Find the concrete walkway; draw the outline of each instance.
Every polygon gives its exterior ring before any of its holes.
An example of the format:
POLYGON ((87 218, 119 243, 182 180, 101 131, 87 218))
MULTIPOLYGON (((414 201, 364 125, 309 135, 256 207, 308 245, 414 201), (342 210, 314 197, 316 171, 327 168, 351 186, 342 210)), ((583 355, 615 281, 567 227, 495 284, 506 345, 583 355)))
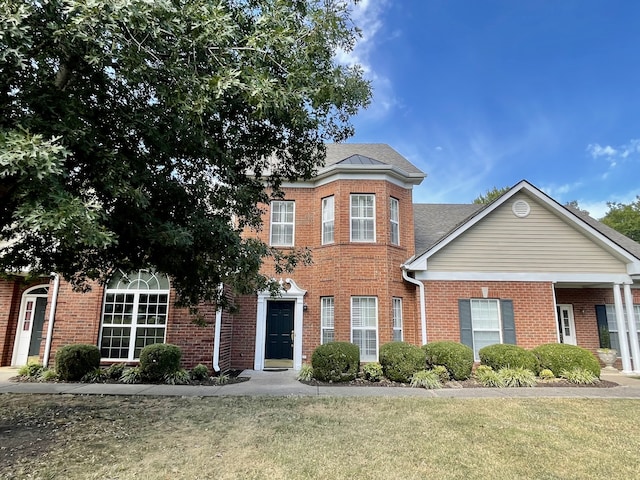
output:
POLYGON ((11 379, 17 375, 17 369, 10 367, 0 367, 0 393, 103 395, 187 396, 192 397, 219 396, 332 396, 355 397, 373 396, 388 397, 459 398, 631 398, 640 399, 640 379, 617 374, 603 374, 602 379, 617 382, 620 386, 610 388, 568 387, 512 388, 481 388, 428 390, 419 388, 399 387, 310 386, 297 381, 295 372, 291 370, 279 371, 260 371, 246 370, 240 375, 250 377, 249 381, 221 386, 191 386, 63 383, 34 383, 16 382, 11 379))

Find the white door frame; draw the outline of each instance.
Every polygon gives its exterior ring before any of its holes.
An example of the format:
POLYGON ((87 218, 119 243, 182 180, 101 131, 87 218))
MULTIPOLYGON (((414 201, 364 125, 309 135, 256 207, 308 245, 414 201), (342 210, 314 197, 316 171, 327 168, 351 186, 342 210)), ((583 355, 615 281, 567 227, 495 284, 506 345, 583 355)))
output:
POLYGON ((562 339, 562 343, 573 345, 577 345, 577 341, 575 323, 573 309, 573 305, 569 304, 557 304, 559 316, 558 317, 560 332, 560 338, 562 339), (566 311, 566 317, 564 314, 566 311))
POLYGON ((260 292, 258 295, 256 318, 256 332, 255 347, 254 370, 263 370, 265 362, 266 325, 267 315, 267 301, 290 300, 295 300, 294 313, 293 364, 294 370, 300 370, 302 363, 303 322, 304 308, 304 297, 307 291, 298 287, 292 279, 288 278, 279 282, 282 288, 280 297, 273 298, 268 291, 260 292))
POLYGON ((43 284, 34 286, 26 290, 22 295, 14 343, 14 347, 11 365, 16 366, 26 365, 28 361, 28 354, 33 328, 33 323, 37 301, 40 298, 48 299, 49 284, 43 284), (27 310, 28 301, 33 301, 33 308, 30 320, 30 324, 28 330, 24 331, 25 314, 27 310), (30 292, 44 288, 48 293, 36 294, 30 292))

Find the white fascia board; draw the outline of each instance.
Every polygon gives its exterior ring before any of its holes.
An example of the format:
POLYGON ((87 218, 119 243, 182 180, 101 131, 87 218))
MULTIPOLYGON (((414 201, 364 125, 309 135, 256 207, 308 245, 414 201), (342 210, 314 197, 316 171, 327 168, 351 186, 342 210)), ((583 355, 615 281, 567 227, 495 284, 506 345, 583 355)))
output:
POLYGON ((340 180, 353 180, 376 181, 385 181, 405 189, 412 189, 415 184, 414 182, 406 182, 393 175, 389 175, 388 172, 364 172, 361 170, 350 172, 337 172, 332 175, 319 178, 314 178, 313 180, 294 182, 282 182, 281 188, 316 188, 340 180))
POLYGON ((575 225, 599 243, 613 251, 620 257, 628 262, 628 271, 632 264, 637 264, 638 260, 631 254, 581 219, 564 208, 559 203, 525 180, 522 180, 503 195, 460 227, 429 250, 416 258, 407 268, 411 270, 415 270, 414 265, 423 257, 427 258, 433 255, 448 245, 470 228, 481 221, 495 210, 521 191, 525 191, 546 205, 566 220, 575 225))
POLYGON ((542 272, 443 272, 415 271, 415 279, 423 281, 504 281, 551 282, 576 283, 597 283, 601 284, 626 283, 632 283, 633 279, 629 275, 623 274, 600 274, 564 273, 542 272))

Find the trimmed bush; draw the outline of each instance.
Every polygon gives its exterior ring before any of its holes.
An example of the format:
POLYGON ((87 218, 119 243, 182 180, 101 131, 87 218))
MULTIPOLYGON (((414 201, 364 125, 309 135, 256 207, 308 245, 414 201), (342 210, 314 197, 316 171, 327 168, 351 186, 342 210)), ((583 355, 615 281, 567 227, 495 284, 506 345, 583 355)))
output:
POLYGON ((180 369, 181 350, 177 345, 158 343, 149 345, 143 348, 140 354, 140 371, 143 377, 151 381, 164 381, 165 376, 173 374, 180 369))
POLYGON ((406 342, 391 342, 380 346, 379 359, 385 377, 390 380, 400 382, 410 382, 411 378, 415 373, 425 369, 425 353, 421 348, 406 342))
POLYGON ((555 378, 556 378, 552 371, 548 369, 544 369, 539 372, 539 377, 544 380, 551 380, 555 378))
POLYGON ((473 350, 469 347, 460 343, 451 341, 441 341, 428 344, 421 346, 426 355, 426 366, 430 368, 440 365, 445 366, 451 377, 456 380, 465 380, 470 377, 474 362, 473 350))
POLYGON ((73 344, 66 345, 57 350, 55 357, 55 370, 59 378, 66 381, 78 381, 87 373, 92 372, 99 368, 100 362, 100 352, 97 346, 85 344, 73 344))
POLYGON ((538 359, 540 368, 551 370, 556 377, 560 377, 563 371, 571 371, 575 369, 583 369, 588 370, 594 375, 599 378, 600 374, 600 365, 598 359, 588 350, 577 346, 565 344, 545 344, 534 348, 532 351, 538 359))
POLYGON ((490 366, 495 370, 500 370, 504 368, 509 368, 514 369, 523 368, 532 371, 535 375, 539 371, 539 367, 537 358, 532 352, 528 351, 523 348, 516 345, 508 344, 495 344, 481 348, 479 354, 481 364, 490 366))
POLYGON ((377 362, 371 362, 366 364, 362 368, 362 374, 363 378, 369 381, 374 382, 378 382, 382 377, 384 373, 381 365, 377 362))
POLYGON ((359 370, 360 354, 359 347, 354 344, 346 342, 332 342, 321 345, 314 350, 311 361, 315 378, 321 381, 336 382, 346 382, 355 379, 359 370))
POLYGON ((190 375, 193 380, 199 381, 203 381, 209 379, 209 370, 207 366, 203 364, 198 364, 191 370, 190 375))

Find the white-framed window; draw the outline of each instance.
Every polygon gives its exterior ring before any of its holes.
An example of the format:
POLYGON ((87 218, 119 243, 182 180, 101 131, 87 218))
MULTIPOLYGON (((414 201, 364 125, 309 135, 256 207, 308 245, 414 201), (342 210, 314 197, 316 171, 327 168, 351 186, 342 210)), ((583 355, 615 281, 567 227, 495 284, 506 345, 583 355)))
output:
MULTIPOLYGON (((611 348, 617 350, 618 354, 620 352, 619 333, 615 308, 614 304, 605 304, 608 329, 610 334, 610 338, 611 348)), ((633 306, 637 332, 640 342, 640 304, 634 304, 633 306)), ((628 320, 625 307, 624 311, 625 323, 628 335, 628 320)))
POLYGON ((377 324, 378 326, 377 303, 377 297, 356 296, 351 298, 351 341, 360 347, 360 361, 363 362, 377 361, 378 357, 377 324))
POLYGON ((334 202, 334 196, 330 196, 322 199, 322 244, 329 244, 334 242, 334 218, 335 214, 334 209, 335 209, 334 202))
POLYGON ((325 344, 334 341, 335 337, 334 322, 334 297, 321 297, 321 344, 325 344))
POLYGON ((169 297, 169 281, 166 276, 146 270, 141 270, 130 274, 119 272, 113 275, 105 290, 99 343, 102 358, 106 360, 114 360, 133 361, 139 358, 141 350, 147 345, 165 342, 169 297))
POLYGON ((352 194, 350 204, 351 242, 375 242, 376 235, 375 228, 375 195, 371 194, 352 194))
POLYGON ((295 202, 291 201, 271 201, 271 208, 270 243, 273 246, 294 246, 295 209, 295 202))
POLYGON ((392 309, 393 331, 393 341, 403 341, 403 332, 402 309, 402 298, 394 297, 392 300, 392 309))
POLYGON ((394 245, 400 245, 399 226, 399 201, 391 196, 390 201, 390 243, 394 245))
POLYGON ((479 350, 489 345, 502 343, 502 335, 500 315, 500 303, 498 299, 470 299, 473 340, 474 359, 479 360, 479 350))

